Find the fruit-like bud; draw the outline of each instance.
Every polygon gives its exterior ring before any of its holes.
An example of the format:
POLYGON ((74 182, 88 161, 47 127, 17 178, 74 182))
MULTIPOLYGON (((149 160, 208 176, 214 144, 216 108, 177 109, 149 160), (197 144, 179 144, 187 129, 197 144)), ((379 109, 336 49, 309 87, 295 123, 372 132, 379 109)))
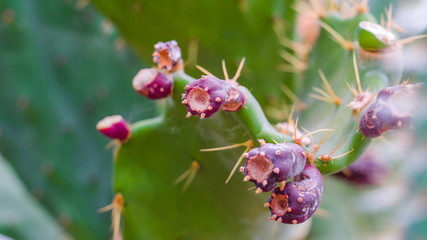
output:
POLYGON ((384 28, 380 25, 375 23, 366 21, 359 22, 358 37, 359 44, 364 50, 371 51, 378 51, 387 48, 396 43, 396 36, 391 32, 384 28))
POLYGON ((384 181, 387 176, 389 172, 387 166, 383 163, 377 160, 374 155, 368 153, 363 155, 359 159, 344 170, 334 175, 342 179, 354 184, 361 186, 368 186, 379 185, 384 181))
POLYGON ((173 85, 173 80, 171 76, 160 71, 154 68, 144 68, 146 69, 141 69, 133 79, 133 88, 140 94, 150 99, 159 99, 167 97, 172 93, 173 85))
POLYGON ((378 93, 376 101, 370 106, 362 116, 359 123, 362 134, 369 138, 374 138, 379 136, 385 132, 392 129, 399 129, 404 127, 410 125, 412 118, 413 107, 416 96, 416 91, 423 85, 419 83, 417 84, 403 84, 383 89, 378 93))
POLYGON ((282 190, 278 187, 273 190, 267 205, 269 206, 271 214, 271 219, 280 222, 288 224, 298 224, 306 221, 315 213, 320 203, 323 193, 323 184, 322 175, 316 167, 310 165, 306 165, 300 175, 295 176, 294 182, 288 182, 282 190))
POLYGON ((153 54, 153 62, 157 64, 158 68, 166 71, 169 72, 180 70, 183 68, 183 62, 181 54, 181 50, 176 41, 174 40, 170 40, 172 41, 164 42, 159 42, 154 46, 155 50, 153 54))
POLYGON ((255 184, 257 188, 261 189, 264 192, 271 191, 275 186, 277 182, 281 182, 300 174, 303 169, 306 162, 306 157, 302 147, 293 143, 283 143, 275 144, 267 143, 258 148, 255 148, 248 152, 246 163, 244 169, 245 179, 249 180, 255 184))
POLYGON ((226 90, 220 79, 213 76, 202 76, 201 78, 188 84, 186 87, 186 92, 183 98, 183 104, 185 104, 189 113, 189 114, 201 116, 201 118, 207 118, 211 116, 219 110, 226 100, 227 94, 226 90))
POLYGON ((106 117, 98 122, 96 128, 103 134, 108 137, 113 139, 117 139, 121 141, 125 141, 128 140, 131 134, 129 125, 122 116, 118 115, 112 115, 114 116, 110 116, 106 117))
POLYGON ((235 82, 225 81, 223 81, 223 83, 227 93, 227 96, 225 101, 220 110, 234 112, 239 110, 244 106, 246 99, 242 91, 240 90, 235 82))

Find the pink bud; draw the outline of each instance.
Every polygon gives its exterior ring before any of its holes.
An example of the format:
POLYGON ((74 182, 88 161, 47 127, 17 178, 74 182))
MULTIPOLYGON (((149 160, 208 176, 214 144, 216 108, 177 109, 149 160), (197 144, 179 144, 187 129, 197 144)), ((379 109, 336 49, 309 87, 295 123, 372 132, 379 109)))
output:
POLYGON ((140 94, 150 99, 154 100, 168 97, 172 92, 173 84, 173 80, 171 76, 158 70, 154 68, 145 68, 140 70, 134 78, 132 83, 135 90, 140 94))
POLYGON ((117 139, 121 141, 126 141, 130 136, 130 127, 129 125, 122 116, 118 115, 112 115, 114 116, 110 116, 106 117, 98 122, 96 128, 103 134, 108 137, 113 139, 117 139))

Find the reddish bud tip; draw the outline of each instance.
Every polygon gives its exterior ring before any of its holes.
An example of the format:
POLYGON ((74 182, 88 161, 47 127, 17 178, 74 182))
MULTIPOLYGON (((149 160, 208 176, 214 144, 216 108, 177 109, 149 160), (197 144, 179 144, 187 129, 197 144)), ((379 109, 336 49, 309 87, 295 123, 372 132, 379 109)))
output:
POLYGON ((103 134, 108 137, 113 139, 117 139, 121 141, 126 141, 130 136, 130 127, 129 125, 122 116, 118 115, 112 115, 114 116, 110 116, 106 117, 98 122, 96 128, 103 134))

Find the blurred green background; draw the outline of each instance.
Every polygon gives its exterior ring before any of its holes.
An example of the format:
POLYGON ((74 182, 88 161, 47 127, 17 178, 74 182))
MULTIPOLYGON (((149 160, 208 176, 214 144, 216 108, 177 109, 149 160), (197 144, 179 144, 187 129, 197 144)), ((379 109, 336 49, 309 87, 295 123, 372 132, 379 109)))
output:
MULTIPOLYGON (((95 0, 92 4, 85 0, 1 0, 0 8, 0 234, 16 239, 108 239, 110 235, 110 213, 97 213, 98 209, 110 203, 112 198, 112 171, 111 152, 104 148, 108 142, 95 129, 96 122, 106 115, 121 114, 131 122, 156 116, 155 105, 134 93, 130 83, 134 74, 142 67, 151 65, 150 56, 154 42, 175 39, 182 45, 184 57, 188 56, 188 46, 198 45, 198 64, 220 74, 220 60, 225 59, 234 65, 245 55, 248 63, 241 81, 250 88, 257 88, 255 95, 264 106, 273 101, 276 93, 262 79, 277 83, 294 75, 277 71, 276 65, 284 60, 275 52, 279 45, 273 30, 264 28, 262 23, 268 21, 271 13, 283 17, 290 16, 287 6, 293 1, 247 1, 254 6, 246 16, 235 15, 236 8, 244 6, 245 1, 133 1, 95 0), (156 15, 160 10, 171 18, 161 18, 156 15)), ((392 134, 385 140, 377 140, 373 147, 382 161, 387 162, 394 171, 382 187, 362 189, 327 177, 323 204, 324 214, 313 219, 311 231, 307 226, 301 226, 294 238, 305 236, 309 239, 427 239, 427 159, 427 117, 424 97, 420 102, 417 120, 414 124, 416 136, 410 130, 392 134)), ((395 22, 404 28, 403 37, 426 33, 427 23, 425 16, 427 1, 403 1, 395 1, 395 22)), ((427 42, 423 40, 405 47, 405 76, 410 76, 419 81, 427 81, 427 42)), ((371 7, 375 16, 379 17, 390 3, 376 0, 371 7)), ((190 66, 187 70, 195 76, 200 73, 190 66)))

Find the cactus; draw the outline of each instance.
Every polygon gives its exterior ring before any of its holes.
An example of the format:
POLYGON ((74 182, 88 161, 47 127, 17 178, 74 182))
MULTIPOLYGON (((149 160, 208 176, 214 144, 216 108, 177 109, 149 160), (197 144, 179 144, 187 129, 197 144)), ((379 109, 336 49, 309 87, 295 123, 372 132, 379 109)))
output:
MULTIPOLYGON (((267 237, 269 233, 257 228, 262 211, 248 206, 259 200, 245 191, 243 184, 228 180, 246 156, 246 165, 240 169, 245 175, 244 180, 255 183, 256 193, 268 192, 281 183, 273 192, 268 203, 272 214, 271 220, 286 223, 302 223, 309 219, 317 209, 323 192, 322 174, 330 174, 343 170, 356 160, 370 143, 371 136, 364 131, 366 115, 377 119, 371 111, 380 102, 395 110, 396 102, 388 104, 381 88, 402 90, 401 99, 410 100, 404 89, 418 89, 418 84, 399 83, 401 70, 400 58, 403 45, 421 37, 400 40, 394 35, 390 15, 385 27, 378 25, 363 1, 353 3, 350 10, 343 4, 337 6, 338 14, 327 8, 316 4, 298 3, 295 7, 300 14, 311 14, 315 17, 304 21, 314 21, 313 29, 299 28, 317 34, 306 39, 289 39, 290 34, 282 35, 277 22, 272 25, 285 47, 282 57, 289 62, 286 69, 295 73, 290 82, 283 85, 285 95, 277 96, 285 102, 293 101, 292 109, 287 122, 280 124, 277 130, 270 124, 261 109, 265 102, 257 100, 247 88, 236 85, 237 76, 230 80, 223 60, 224 81, 205 69, 199 67, 205 75, 198 79, 193 78, 186 74, 182 68, 175 68, 174 62, 179 62, 168 47, 159 48, 158 46, 171 46, 178 57, 176 41, 160 42, 155 46, 154 61, 159 71, 166 70, 174 78, 174 89, 171 97, 162 102, 162 113, 159 117, 134 123, 132 127, 132 137, 126 142, 118 144, 115 151, 115 190, 124 200, 119 207, 126 213, 122 217, 120 211, 112 211, 115 224, 124 217, 123 237, 131 239, 154 238, 221 238, 245 239, 252 235, 267 237), (240 155, 226 182, 227 186, 219 184, 226 168, 218 160, 229 162, 240 155), (219 151, 238 147, 246 147, 245 151, 219 151), (228 205, 221 201, 225 196, 231 200, 228 205), (195 115, 202 119, 183 119, 195 115), (176 185, 186 180, 182 188, 176 185), (167 226, 169 231, 159 231, 167 226), (207 188, 211 194, 206 198, 207 188), (224 216, 233 213, 233 218, 224 216), (204 151, 212 151, 208 156, 204 151)), ((400 112, 378 120, 391 121, 395 125, 382 128, 375 137, 383 134, 386 130, 406 125, 412 114, 409 110, 403 116, 400 112)), ((266 88, 277 88, 275 79, 269 79, 253 90, 261 95, 266 88)), ((292 14, 276 21, 293 25, 295 19, 292 14)), ((308 33, 300 33, 301 38, 308 38, 308 33)), ((240 75, 242 63, 236 72, 236 76, 240 75)))
MULTIPOLYGON (((55 1, 7 0, 0 3, 0 91, 0 151, 10 163, 20 181, 24 184, 25 198, 1 203, 7 209, 17 209, 19 215, 15 222, 10 223, 13 218, 6 216, 6 220, 0 223, 0 231, 6 235, 12 232, 11 237, 18 239, 60 239, 60 231, 76 239, 107 239, 109 235, 109 215, 99 214, 97 210, 110 202, 112 197, 111 182, 111 168, 110 153, 104 149, 106 142, 93 127, 100 118, 107 115, 120 114, 126 117, 145 118, 153 116, 155 112, 154 107, 149 100, 142 99, 137 101, 131 86, 121 84, 123 78, 132 78, 139 65, 134 55, 126 48, 120 47, 116 30, 90 6, 82 5, 82 1, 55 1), (120 96, 121 101, 117 102, 108 100, 120 96), (25 201, 30 193, 35 200, 25 201), (125 107, 134 104, 134 110, 125 107), (34 233, 29 232, 39 227, 34 233), (31 203, 27 208, 27 202, 31 203)), ((10 199, 6 190, 1 193, 0 199, 10 199)), ((8 181, 3 184, 13 184, 8 181)))
MULTIPOLYGON (((70 237, 63 229, 35 199, 26 191, 25 187, 11 167, 4 158, 0 154, 0 190, 2 194, 0 197, 0 232, 15 239, 67 239, 70 237)), ((0 235, 0 239, 10 239, 4 237, 1 233, 0 235)))
MULTIPOLYGON (((389 12, 385 23, 377 24, 364 1, 354 1, 348 5, 329 0, 326 6, 320 1, 183 1, 163 2, 148 0, 125 1, 99 0, 93 1, 121 30, 125 39, 134 46, 137 53, 145 60, 150 56, 152 44, 158 42, 152 55, 155 66, 146 63, 140 73, 123 46, 124 41, 86 5, 88 1, 42 2, 20 0, 1 3, 0 35, 6 33, 1 39, 0 82, 1 102, 14 103, 1 105, 0 134, 0 151, 6 155, 22 180, 41 204, 22 201, 22 209, 38 209, 33 217, 29 212, 22 213, 22 221, 0 223, 0 233, 25 240, 38 235, 44 239, 56 239, 69 234, 78 239, 104 239, 108 234, 107 214, 97 214, 96 209, 110 202, 110 171, 114 168, 114 197, 112 203, 99 211, 112 210, 113 239, 120 239, 121 232, 126 239, 268 239, 283 238, 296 229, 308 229, 311 223, 313 238, 320 226, 335 219, 322 219, 323 210, 313 217, 321 199, 330 205, 331 193, 328 188, 337 184, 324 176, 325 194, 320 173, 326 175, 350 169, 374 137, 387 134, 388 130, 408 127, 413 119, 411 110, 406 108, 412 100, 412 94, 420 85, 402 81, 402 50, 404 45, 423 36, 399 40, 389 12), (103 146, 106 142, 92 128, 103 115, 120 114, 108 117, 98 123, 97 128, 102 134, 114 139, 108 146, 114 146, 113 166, 103 146), (222 58, 237 69, 233 78, 229 78, 224 62, 219 64, 222 58), (193 67, 197 63, 205 67, 202 75, 193 67), (155 102, 160 115, 151 119, 155 102), (385 95, 395 90, 399 93, 390 99, 385 95), (246 56, 245 66, 237 61, 246 56), (82 33, 77 38, 70 30, 82 33), (261 207, 271 195, 266 205, 270 210, 261 207), (131 84, 140 96, 131 92, 131 84), (222 66, 224 77, 219 73, 222 66), (179 41, 160 42, 171 39, 179 41)), ((344 209, 342 202, 336 201, 333 208, 344 209)), ((9 200, 5 209, 17 207, 9 200)))

